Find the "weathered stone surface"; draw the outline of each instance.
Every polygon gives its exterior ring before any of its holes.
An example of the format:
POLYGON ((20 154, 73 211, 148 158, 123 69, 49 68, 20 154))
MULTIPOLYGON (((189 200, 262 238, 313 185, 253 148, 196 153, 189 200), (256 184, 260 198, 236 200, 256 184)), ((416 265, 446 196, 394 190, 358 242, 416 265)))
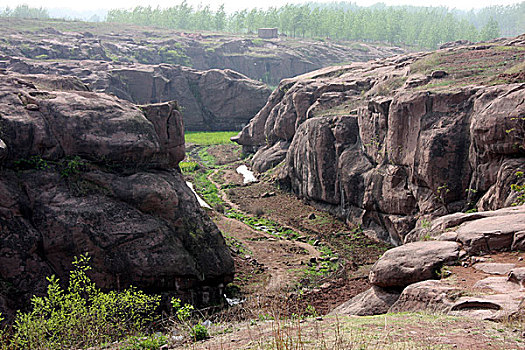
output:
POLYGON ((525 213, 520 214, 497 216, 467 222, 461 225, 456 231, 458 234, 458 241, 461 241, 469 254, 477 254, 483 252, 510 250, 516 232, 522 231, 525 226, 525 213))
POLYGON ((451 308, 454 303, 454 301, 460 294, 460 289, 449 284, 441 280, 428 280, 409 285, 404 289, 396 303, 391 306, 388 312, 414 312, 418 311, 437 312, 444 312, 451 308))
POLYGON ((465 243, 470 247, 470 251, 474 254, 484 249, 486 253, 488 248, 484 236, 491 237, 493 249, 509 250, 516 234, 516 245, 521 244, 521 237, 518 233, 525 229, 523 218, 525 214, 525 206, 515 206, 492 211, 487 211, 471 213, 456 213, 443 216, 431 221, 425 229, 415 229, 406 235, 405 242, 412 242, 420 240, 425 235, 432 237, 438 237, 448 232, 453 232, 457 235, 457 239, 465 243), (495 242, 499 239, 499 243, 495 242))
POLYGON ((258 150, 257 155, 258 153, 257 161, 252 162, 253 169, 258 172, 264 172, 275 166, 284 160, 286 156, 288 149, 290 145, 288 141, 282 141, 277 143, 270 147, 264 147, 258 150))
POLYGON ((509 263, 478 263, 474 265, 475 269, 489 274, 498 275, 507 275, 515 266, 515 264, 509 263))
POLYGON ((520 306, 523 299, 523 293, 514 293, 512 294, 501 294, 487 295, 476 297, 463 297, 457 300, 451 308, 449 312, 450 315, 467 317, 471 318, 487 320, 506 320, 520 313, 520 306))
POLYGON ((452 231, 450 232, 446 232, 442 234, 438 237, 438 240, 443 241, 457 241, 457 233, 452 231))
POLYGON ((369 277, 370 283, 382 287, 404 287, 416 282, 432 279, 437 277, 437 273, 443 265, 453 264, 458 260, 459 256, 460 245, 455 242, 432 241, 410 243, 389 250, 375 263, 370 272, 369 277))
MULTIPOLYGON (((516 176, 524 161, 523 141, 525 137, 522 120, 515 117, 525 115, 525 84, 511 83, 494 86, 484 81, 475 86, 453 86, 445 88, 414 89, 414 85, 420 85, 443 76, 444 72, 435 72, 432 79, 430 67, 424 73, 417 70, 425 54, 419 53, 366 63, 326 68, 282 81, 265 105, 235 139, 248 152, 256 152, 260 148, 267 150, 279 142, 291 142, 280 176, 281 184, 300 196, 318 202, 353 223, 359 222, 365 230, 375 230, 375 237, 397 244, 404 242, 407 234, 414 229, 419 230, 412 242, 427 234, 421 219, 429 220, 452 212, 461 211, 477 206, 478 210, 491 210, 512 204, 518 195, 510 190, 510 184, 524 182, 516 176), (348 125, 343 138, 336 140, 336 125, 348 125)), ((265 170, 272 164, 264 159, 271 154, 261 150, 254 156, 253 163, 265 170)), ((501 40, 500 45, 516 45, 516 51, 521 49, 520 42, 501 40)), ((489 45, 482 51, 491 57, 499 54, 489 45)), ((452 48, 445 51, 448 58, 460 53, 461 49, 452 48)), ((440 51, 434 54, 446 56, 440 51)))
POLYGON ((525 288, 525 267, 520 267, 522 268, 515 268, 510 272, 508 277, 508 281, 515 283, 519 285, 523 288, 525 288))
POLYGON ((521 250, 521 251, 525 250, 525 231, 520 231, 515 233, 513 239, 511 247, 511 250, 515 251, 517 250, 521 250))
POLYGON ((501 293, 508 293, 508 294, 520 291, 520 286, 517 284, 509 281, 507 277, 488 277, 475 283, 473 287, 479 289, 490 290, 490 292, 501 293))
POLYGON ((128 64, 93 61, 62 61, 59 65, 55 62, 43 62, 11 58, 8 65, 10 71, 32 75, 26 78, 27 81, 42 84, 53 90, 92 90, 109 93, 136 104, 152 104, 177 100, 183 111, 185 128, 189 130, 239 130, 262 108, 271 91, 263 84, 231 70, 214 69, 203 71, 181 66, 162 64, 158 65, 128 64), (56 74, 62 76, 73 76, 66 78, 59 78, 57 83, 44 74, 56 74))
POLYGON ((174 102, 136 107, 129 102, 104 94, 85 91, 40 91, 23 75, 0 75, 0 93, 2 137, 8 148, 0 167, 0 294, 3 300, 0 304, 2 314, 12 315, 14 310, 26 307, 30 295, 43 293, 47 284, 45 277, 54 274, 63 281, 67 280, 73 257, 87 252, 92 258, 92 277, 100 287, 117 289, 132 285, 150 292, 169 292, 195 304, 206 304, 220 300, 223 285, 232 279, 233 262, 223 238, 215 225, 200 208, 178 169, 178 163, 184 156, 184 142, 181 116, 174 102), (39 110, 27 110, 24 105, 29 102, 39 106, 39 110))
POLYGON ((358 295, 334 309, 330 314, 338 314, 364 316, 374 315, 387 313, 389 309, 398 299, 400 295, 400 292, 395 290, 386 290, 376 286, 374 286, 358 295))
POLYGON ((250 77, 274 85, 278 84, 281 79, 291 77, 339 62, 361 61, 362 62, 384 57, 388 57, 406 51, 400 48, 362 43, 347 43, 330 40, 325 41, 289 38, 285 41, 280 38, 259 40, 256 41, 242 36, 220 33, 199 33, 157 29, 149 30, 133 26, 99 27, 93 32, 78 32, 78 26, 68 22, 62 23, 62 31, 45 29, 25 30, 29 27, 39 28, 43 24, 26 18, 22 25, 19 20, 15 25, 7 19, 2 19, 4 44, 0 49, 0 54, 37 59, 62 60, 89 60, 118 61, 123 63, 138 62, 145 64, 180 64, 203 70, 215 68, 224 69, 232 69, 250 77))

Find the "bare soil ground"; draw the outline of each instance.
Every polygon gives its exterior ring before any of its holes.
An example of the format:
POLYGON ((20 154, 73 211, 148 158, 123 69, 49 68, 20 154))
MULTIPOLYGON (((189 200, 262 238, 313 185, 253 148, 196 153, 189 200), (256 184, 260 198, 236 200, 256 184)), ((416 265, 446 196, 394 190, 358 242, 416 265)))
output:
MULTIPOLYGON (((225 207, 235 209, 247 218, 272 220, 283 228, 292 230, 297 234, 294 239, 279 236, 251 226, 239 220, 214 211, 210 215, 224 235, 234 258, 236 270, 235 284, 240 290, 239 298, 246 298, 245 302, 212 317, 211 339, 194 344, 183 344, 178 348, 205 349, 467 349, 525 349, 523 324, 500 324, 447 316, 411 313, 365 317, 344 317, 326 316, 331 310, 369 287, 367 278, 370 267, 389 246, 366 237, 359 229, 275 187, 270 174, 265 174, 259 183, 243 185, 242 177, 234 170, 241 164, 247 164, 249 160, 240 160, 237 146, 220 145, 208 147, 207 153, 213 155, 217 167, 207 178, 218 188, 225 207), (331 258, 337 262, 335 270, 318 274, 328 248, 331 258)), ((457 284, 467 289, 488 275, 469 266, 450 268, 457 284)), ((525 253, 505 253, 488 257, 488 262, 512 262, 525 267, 525 253)), ((194 150, 190 153, 195 158, 199 152, 194 150)))

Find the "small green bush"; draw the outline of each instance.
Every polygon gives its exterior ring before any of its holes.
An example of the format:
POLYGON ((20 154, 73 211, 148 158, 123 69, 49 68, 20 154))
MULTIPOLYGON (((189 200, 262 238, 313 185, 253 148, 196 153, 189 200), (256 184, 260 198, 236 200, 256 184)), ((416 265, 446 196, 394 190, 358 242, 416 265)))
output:
POLYGON ((88 255, 82 255, 73 261, 74 268, 70 273, 68 290, 64 290, 59 284, 59 280, 55 276, 47 277, 48 283, 47 296, 41 297, 34 296, 31 300, 32 311, 25 313, 19 312, 16 316, 13 328, 14 332, 10 344, 11 348, 34 349, 46 349, 83 348, 120 340, 131 335, 143 333, 156 318, 155 312, 160 302, 160 296, 149 296, 133 287, 120 292, 111 291, 107 293, 100 291, 87 275, 90 268, 88 255))
POLYGON ((191 337, 196 341, 207 339, 209 336, 207 328, 204 325, 200 324, 196 324, 191 330, 191 337))
MULTIPOLYGON (((521 184, 515 183, 511 185, 511 190, 518 193, 518 197, 514 203, 511 204, 515 205, 520 205, 525 204, 525 184, 519 185, 521 184)), ((519 171, 515 174, 518 179, 522 178, 525 174, 521 171, 519 171)))
POLYGON ((177 318, 180 322, 185 322, 190 318, 194 309, 193 305, 188 304, 181 305, 181 300, 177 298, 171 298, 171 303, 177 318))
POLYGON ((85 163, 80 157, 76 156, 74 158, 70 159, 67 160, 63 162, 61 172, 60 172, 62 177, 68 177, 74 175, 79 174, 81 170, 85 165, 85 163))
POLYGON ((167 344, 167 337, 160 334, 156 334, 146 337, 138 337, 134 336, 127 339, 127 345, 123 347, 123 350, 158 350, 163 345, 167 344))
POLYGON ((28 158, 24 158, 19 160, 14 161, 14 163, 15 167, 19 170, 25 170, 32 169, 41 170, 45 170, 49 168, 48 162, 40 156, 39 155, 35 155, 28 158))

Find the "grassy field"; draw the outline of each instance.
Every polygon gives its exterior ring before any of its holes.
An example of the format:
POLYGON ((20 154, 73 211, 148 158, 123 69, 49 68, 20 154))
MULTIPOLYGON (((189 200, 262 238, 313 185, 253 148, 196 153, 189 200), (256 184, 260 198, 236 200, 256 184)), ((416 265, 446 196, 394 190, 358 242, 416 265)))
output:
POLYGON ((186 131, 185 134, 185 142, 188 144, 204 145, 202 146, 210 145, 229 144, 231 143, 230 138, 238 134, 238 131, 211 132, 194 132, 186 131))

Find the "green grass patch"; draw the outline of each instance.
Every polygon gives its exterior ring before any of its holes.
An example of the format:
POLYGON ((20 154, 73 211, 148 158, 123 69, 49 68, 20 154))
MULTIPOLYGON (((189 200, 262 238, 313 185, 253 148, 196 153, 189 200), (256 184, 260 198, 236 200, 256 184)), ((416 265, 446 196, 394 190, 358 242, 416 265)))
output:
POLYGON ((219 192, 217 188, 208 178, 208 176, 212 171, 205 171, 207 172, 202 172, 196 175, 194 179, 194 185, 196 190, 200 196, 202 196, 205 201, 211 206, 215 208, 224 203, 219 195, 219 192))
POLYGON ((231 209, 226 214, 227 217, 236 219, 246 224, 256 230, 265 232, 279 238, 290 239, 295 239, 299 236, 296 232, 289 228, 285 228, 281 226, 276 222, 272 220, 264 218, 258 217, 249 216, 241 212, 231 209))
POLYGON ((183 174, 189 174, 194 172, 199 169, 200 169, 200 164, 194 161, 183 161, 179 163, 179 166, 183 174))
POLYGON ((433 53, 429 55, 422 58, 411 64, 410 69, 411 73, 427 73, 437 68, 442 61, 442 53, 433 53))
POLYGON ((202 164, 206 167, 214 167, 216 162, 215 157, 208 153, 208 147, 204 147, 198 151, 198 156, 202 164))
POLYGON ((212 145, 227 144, 231 144, 230 138, 238 134, 238 131, 232 131, 210 132, 196 132, 187 131, 185 134, 185 142, 198 145, 212 145))
POLYGON ((523 61, 511 67, 504 72, 506 74, 515 74, 525 70, 525 61, 523 61))

